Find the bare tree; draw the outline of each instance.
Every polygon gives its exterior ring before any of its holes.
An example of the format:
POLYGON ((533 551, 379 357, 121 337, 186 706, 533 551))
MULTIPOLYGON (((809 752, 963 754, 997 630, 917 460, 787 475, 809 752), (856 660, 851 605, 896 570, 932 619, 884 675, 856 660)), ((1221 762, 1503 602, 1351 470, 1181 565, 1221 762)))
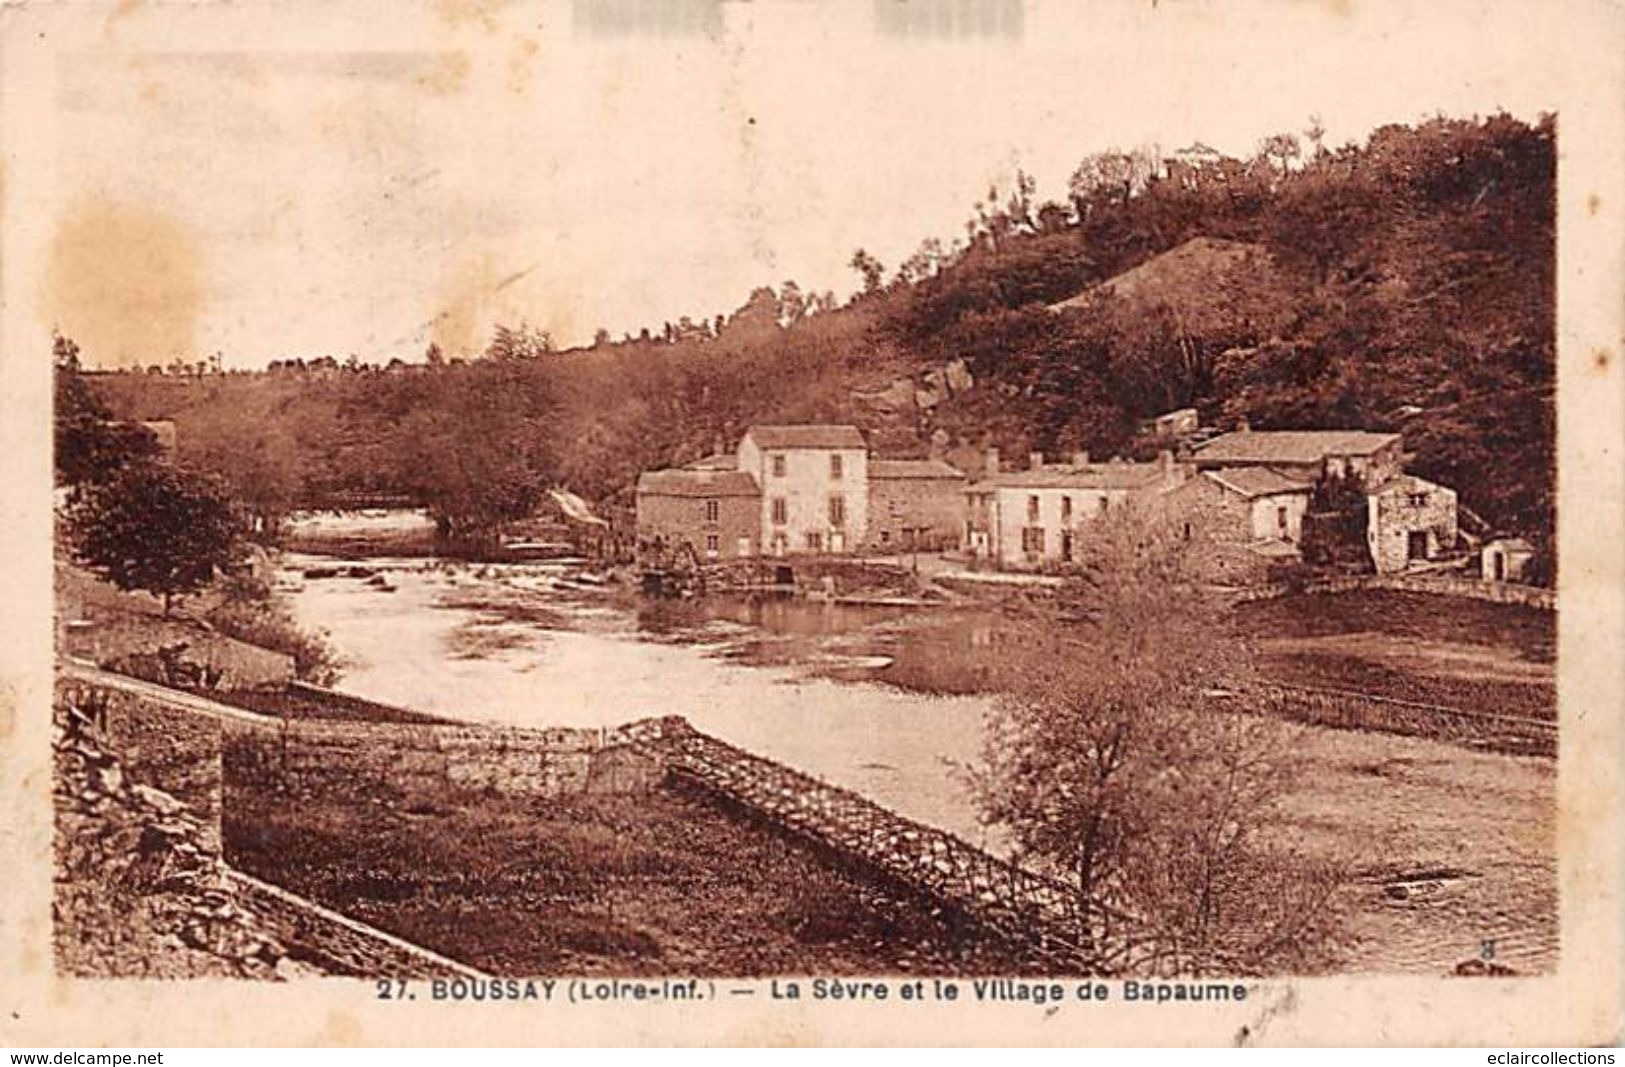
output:
POLYGON ((1282 965, 1312 948, 1336 881, 1334 869, 1261 842, 1291 777, 1285 755, 1292 728, 1272 718, 1249 713, 1244 699, 1251 658, 1246 644, 1231 632, 1226 610, 1192 582, 1178 536, 1151 514, 1125 511, 1092 519, 1075 534, 1085 568, 1060 598, 1060 617, 1035 621, 1009 669, 1004 695, 989 717, 982 763, 970 776, 985 822, 1006 829, 1023 861, 1067 878, 1076 888, 1078 910, 1090 934, 1139 938, 1152 945, 1159 972, 1260 971, 1282 965))

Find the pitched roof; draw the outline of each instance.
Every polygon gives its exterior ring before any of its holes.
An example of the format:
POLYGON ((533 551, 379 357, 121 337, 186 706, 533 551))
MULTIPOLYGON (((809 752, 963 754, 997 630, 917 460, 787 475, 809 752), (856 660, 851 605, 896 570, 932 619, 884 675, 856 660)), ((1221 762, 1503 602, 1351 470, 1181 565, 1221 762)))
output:
POLYGON ((1237 431, 1214 438, 1196 451, 1195 458, 1199 465, 1235 463, 1282 463, 1301 464, 1322 462, 1327 456, 1363 456, 1372 454, 1400 438, 1399 434, 1349 430, 1306 430, 1302 431, 1237 431))
POLYGON ((644 471, 638 478, 636 492, 641 495, 685 497, 755 497, 761 494, 754 478, 746 472, 675 469, 644 471))
POLYGON ((1160 464, 1122 462, 1079 466, 1073 465, 1049 464, 1039 469, 1000 472, 976 482, 971 489, 1000 488, 1126 489, 1142 488, 1158 480, 1163 474, 1160 464))
POLYGON ((685 465, 683 469, 700 471, 707 470, 714 471, 737 470, 737 457, 730 453, 716 453, 695 460, 685 465))
POLYGON ((1389 478, 1380 484, 1366 489, 1367 496, 1377 496, 1397 492, 1411 493, 1440 491, 1454 493, 1448 487, 1433 483, 1412 474, 1401 473, 1389 478))
POLYGON ((962 471, 939 459, 907 459, 901 460, 871 459, 868 464, 868 475, 870 479, 927 479, 964 480, 966 476, 962 471))
POLYGON ((793 424, 789 425, 758 425, 749 427, 746 433, 760 448, 773 449, 862 449, 867 447, 862 434, 855 426, 828 424, 793 424))
POLYGON ((1277 494, 1307 492, 1311 489, 1310 485, 1267 468, 1259 467, 1229 468, 1203 472, 1205 477, 1249 499, 1277 494))

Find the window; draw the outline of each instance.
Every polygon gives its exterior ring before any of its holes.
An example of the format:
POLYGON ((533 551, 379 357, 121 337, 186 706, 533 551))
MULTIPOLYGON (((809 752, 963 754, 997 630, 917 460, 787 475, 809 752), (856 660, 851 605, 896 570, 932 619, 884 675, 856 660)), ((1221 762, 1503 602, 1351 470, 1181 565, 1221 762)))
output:
POLYGON ((1183 539, 1186 541, 1190 541, 1192 534, 1192 524, 1188 522, 1183 524, 1183 539))
POLYGON ((770 458, 772 474, 776 477, 784 477, 786 474, 786 457, 782 454, 773 454, 770 458))
POLYGON ((822 534, 818 531, 808 531, 805 536, 805 541, 807 550, 814 552, 822 551, 822 534))
POLYGON ((1426 507, 1429 497, 1427 493, 1423 492, 1409 494, 1409 502, 1412 507, 1426 507))
POLYGON ((714 523, 718 521, 719 517, 719 501, 712 499, 705 500, 705 521, 709 523, 714 523))
POLYGON ((1073 503, 1071 496, 1063 496, 1061 502, 1061 516, 1064 523, 1072 519, 1073 503))
POLYGON ((1033 554, 1042 554, 1044 550, 1044 530, 1040 527, 1025 527, 1022 532, 1022 552, 1033 554))
POLYGON ((719 537, 716 533, 706 534, 706 551, 708 556, 714 557, 719 554, 720 546, 720 542, 719 537))
POLYGON ((1028 521, 1035 523, 1039 521, 1040 513, 1040 497, 1035 494, 1028 497, 1027 512, 1028 521))
POLYGON ((1109 507, 1109 501, 1107 497, 1101 495, 1098 499, 1097 511, 1101 514, 1106 513, 1109 507))
POLYGON ((838 495, 831 495, 828 501, 828 508, 829 522, 831 526, 839 527, 844 525, 846 516, 844 496, 838 495))
POLYGON ((774 497, 771 501, 771 521, 778 526, 787 523, 787 503, 784 497, 774 497))
POLYGON ((842 455, 838 453, 830 454, 829 460, 830 476, 832 480, 840 480, 843 475, 843 459, 842 455))
POLYGON ((1288 519, 1288 509, 1284 506, 1278 506, 1276 509, 1277 530, 1284 535, 1287 531, 1288 519))
POLYGON ((881 544, 889 544, 890 540, 890 531, 886 530, 881 530, 879 539, 881 544))

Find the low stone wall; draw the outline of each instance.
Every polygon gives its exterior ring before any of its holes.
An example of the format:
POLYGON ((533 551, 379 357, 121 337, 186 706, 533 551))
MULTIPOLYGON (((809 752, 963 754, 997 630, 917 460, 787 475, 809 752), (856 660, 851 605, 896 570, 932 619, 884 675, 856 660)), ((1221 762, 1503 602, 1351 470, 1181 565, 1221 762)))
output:
POLYGON ((221 791, 221 722, 141 693, 77 680, 60 674, 55 694, 60 709, 119 759, 122 771, 135 783, 157 789, 173 797, 204 823, 206 830, 200 845, 218 856, 221 791))
MULTIPOLYGON (((1557 610, 1556 591, 1512 583, 1480 581, 1466 578, 1430 575, 1362 575, 1309 581, 1298 591, 1311 594, 1334 593, 1373 589, 1457 597, 1499 603, 1512 603, 1548 611, 1557 610)), ((1283 583, 1244 590, 1237 594, 1239 601, 1249 601, 1278 598, 1294 592, 1293 588, 1283 583)))
POLYGON ((228 867, 223 871, 225 879, 263 925, 283 943, 296 961, 321 973, 369 978, 483 977, 482 972, 326 908, 303 897, 228 867))
POLYGON ((645 790, 659 779, 652 761, 611 743, 610 735, 599 730, 571 729, 531 730, 490 726, 457 726, 329 721, 283 721, 267 726, 233 722, 225 730, 226 762, 230 774, 266 775, 295 790, 303 779, 350 773, 388 781, 406 792, 429 792, 446 787, 535 796, 558 796, 572 793, 645 790))
POLYGON ((1261 687, 1262 709, 1296 720, 1343 729, 1370 730, 1431 738, 1514 755, 1556 756, 1557 722, 1407 701, 1359 693, 1265 682, 1261 687))

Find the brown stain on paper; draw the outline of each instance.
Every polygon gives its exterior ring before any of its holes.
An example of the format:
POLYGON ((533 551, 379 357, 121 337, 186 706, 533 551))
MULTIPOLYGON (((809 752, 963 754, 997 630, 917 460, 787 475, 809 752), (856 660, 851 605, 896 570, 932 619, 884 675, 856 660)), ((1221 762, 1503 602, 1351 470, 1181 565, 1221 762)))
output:
POLYGON ((459 51, 439 54, 425 72, 414 79, 420 88, 432 94, 444 96, 451 95, 461 90, 466 83, 472 66, 469 56, 464 52, 459 51))
POLYGON ((89 366, 137 366, 195 357, 197 321, 204 304, 206 287, 202 244, 181 222, 157 210, 109 198, 89 197, 75 202, 57 222, 47 256, 38 301, 42 319, 79 343, 89 366))

